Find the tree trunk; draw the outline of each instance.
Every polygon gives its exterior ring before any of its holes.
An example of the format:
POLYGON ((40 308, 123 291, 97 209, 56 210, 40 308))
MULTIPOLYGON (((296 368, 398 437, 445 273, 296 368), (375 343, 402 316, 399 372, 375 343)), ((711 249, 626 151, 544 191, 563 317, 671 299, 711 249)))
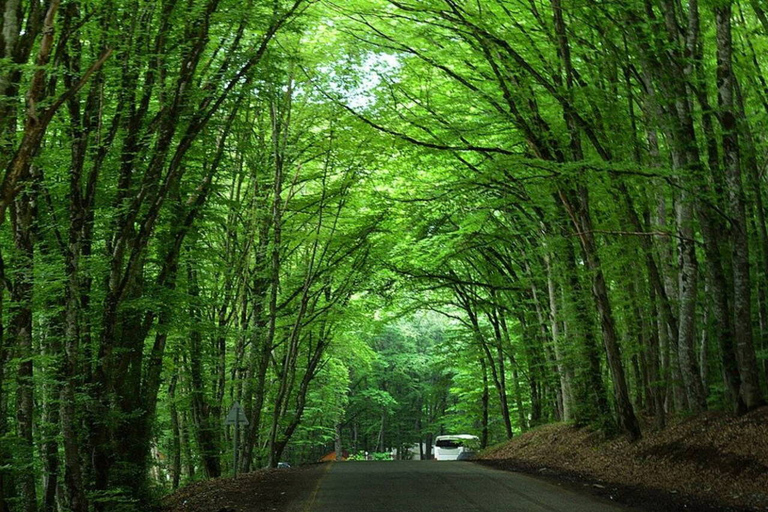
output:
MULTIPOLYGON (((705 310, 702 323, 704 327, 701 329, 699 349, 699 361, 700 377, 705 390, 708 388, 709 374, 709 358, 708 335, 709 330, 708 327, 708 310, 705 310)), ((707 292, 706 287, 705 289, 705 295, 707 292)))
MULTIPOLYGON (((758 243, 758 264, 764 269, 768 269, 768 224, 766 224, 765 203, 763 197, 761 174, 757 158, 757 148, 753 133, 746 112, 743 95, 740 86, 736 88, 738 103, 738 118, 740 130, 744 135, 741 146, 746 153, 744 163, 748 170, 748 178, 751 200, 746 201, 754 204, 754 212, 752 216, 758 243)), ((757 273, 758 315, 760 338, 760 349, 768 352, 768 279, 759 277, 757 273)), ((763 357, 763 364, 764 377, 768 383, 768 357, 763 357)))
POLYGON ((343 460, 342 430, 342 425, 340 421, 337 421, 334 428, 335 432, 334 444, 335 458, 336 461, 340 461, 343 460))
POLYGON ((593 232, 592 223, 589 211, 589 199, 587 189, 580 186, 573 199, 564 192, 560 192, 563 203, 570 215, 576 232, 581 243, 587 266, 592 274, 592 290, 602 329, 604 345, 612 378, 619 426, 632 440, 640 439, 641 431, 630 398, 615 327, 615 323, 606 285, 599 258, 593 232))
POLYGON ((651 318, 650 324, 649 347, 646 359, 648 366, 649 382, 653 404, 653 410, 655 421, 655 427, 660 430, 666 426, 666 412, 664 406, 664 390, 662 386, 664 383, 661 372, 661 363, 660 359, 661 349, 660 337, 666 332, 666 327, 663 323, 659 321, 659 315, 656 303, 656 293, 653 287, 649 287, 650 314, 651 318))
MULTIPOLYGON (((251 322, 253 326, 248 367, 246 376, 245 401, 246 412, 250 413, 244 441, 243 472, 249 472, 252 463, 261 424, 266 392, 266 377, 274 342, 280 264, 279 255, 272 255, 270 266, 268 263, 269 225, 274 222, 263 222, 260 227, 259 240, 257 246, 255 267, 253 271, 253 312, 251 322), (268 272, 269 276, 262 275, 268 272)), ((275 209, 273 204, 272 214, 280 213, 280 209, 275 209)))
MULTIPOLYGON (((0 437, 6 436, 8 432, 8 418, 7 395, 5 384, 6 366, 8 361, 9 353, 4 321, 6 284, 5 265, 2 253, 2 248, 0 248, 0 437)), ((6 471, 0 471, 0 512, 10 512, 10 506, 8 503, 8 498, 12 498, 11 488, 13 487, 11 479, 6 471)), ((10 467, 13 463, 11 454, 6 451, 5 447, 0 446, 0 462, 3 466, 10 467)))
POLYGON ((180 437, 181 449, 183 456, 183 460, 186 466, 186 474, 189 480, 194 480, 196 475, 196 470, 195 459, 193 456, 190 438, 190 415, 185 408, 180 417, 181 422, 180 427, 180 437))
POLYGON ((742 181, 737 119, 735 114, 734 95, 736 77, 733 73, 732 62, 732 39, 731 24, 732 4, 729 0, 715 6, 715 16, 717 40, 717 69, 718 99, 722 132, 723 157, 725 162, 727 187, 732 231, 734 337, 736 348, 736 355, 741 380, 740 393, 747 409, 754 409, 764 403, 759 382, 759 375, 753 341, 751 310, 751 284, 749 262, 749 245, 747 229, 745 200, 742 181))
MULTIPOLYGON (((561 260, 564 265, 566 284, 563 295, 563 316, 569 318, 568 326, 569 338, 574 339, 578 352, 578 364, 574 364, 574 383, 572 387, 574 395, 574 406, 573 417, 578 424, 586 424, 610 415, 608 401, 602 375, 600 351, 595 330, 593 309, 589 305, 588 293, 583 289, 576 263, 576 255, 572 244, 564 231, 561 260)), ((565 208, 558 208, 565 215, 565 208)))
POLYGON ((476 341, 480 346, 485 354, 490 369, 500 402, 500 410, 504 424, 506 438, 511 439, 513 434, 506 391, 503 363, 499 368, 497 359, 490 349, 482 334, 479 323, 474 311, 469 303, 467 297, 463 297, 462 302, 467 313, 470 318, 476 341))
POLYGON ((33 433, 34 413, 33 349, 32 326, 32 300, 34 275, 33 266, 34 249, 33 238, 33 221, 36 216, 30 183, 26 183, 26 188, 12 204, 12 222, 15 253, 14 263, 15 275, 13 287, 11 291, 10 328, 9 336, 16 349, 15 357, 20 360, 17 372, 16 409, 17 431, 19 442, 15 468, 19 473, 21 496, 21 511, 26 512, 37 512, 37 496, 35 476, 35 450, 33 433))
MULTIPOLYGON (((199 448, 204 470, 207 478, 217 478, 221 475, 220 445, 219 447, 220 430, 219 426, 220 418, 211 416, 211 409, 208 403, 203 368, 203 336, 198 325, 192 325, 189 335, 189 367, 192 411, 195 425, 195 435, 199 448)), ((196 273, 189 262, 188 267, 188 278, 190 289, 190 295, 193 299, 197 299, 199 295, 196 273)), ((196 305, 191 306, 191 317, 193 324, 198 324, 202 320, 196 305)))
POLYGON ((480 360, 482 372, 482 376, 483 388, 481 398, 481 435, 480 439, 481 449, 485 449, 488 445, 489 433, 489 400, 490 396, 488 382, 487 365, 484 358, 481 357, 480 360))
MULTIPOLYGON (((61 392, 61 363, 62 353, 60 329, 54 328, 41 342, 41 352, 52 359, 50 365, 54 378, 43 387, 45 398, 43 405, 42 424, 40 430, 42 440, 41 455, 44 460, 43 479, 43 497, 42 508, 43 512, 56 512, 57 508, 56 500, 59 487, 59 475, 60 469, 58 436, 60 421, 59 403, 61 392)), ((56 318, 56 325, 62 325, 61 318, 56 318)), ((60 307, 60 305, 53 303, 50 307, 60 307)))
POLYGON ((168 388, 168 397, 171 427, 171 441, 170 450, 171 472, 171 486, 174 491, 179 487, 181 477, 182 468, 181 447, 181 436, 179 415, 176 400, 176 392, 178 380, 179 359, 177 355, 174 359, 174 372, 171 378, 168 388))
POLYGON ((679 241, 680 267, 679 278, 679 294, 680 300, 678 350, 678 359, 690 410, 694 412, 699 412, 706 409, 706 395, 701 382, 695 348, 696 337, 695 322, 697 295, 697 265, 695 253, 692 206, 686 192, 683 192, 676 206, 679 241))
POLYGON ((557 301, 556 285, 552 275, 551 261, 548 253, 544 258, 547 274, 547 285, 549 306, 549 320, 551 328, 551 332, 562 396, 562 420, 566 422, 573 420, 572 406, 573 396, 572 384, 573 380, 573 371, 570 362, 566 361, 563 346, 563 341, 560 335, 557 301))

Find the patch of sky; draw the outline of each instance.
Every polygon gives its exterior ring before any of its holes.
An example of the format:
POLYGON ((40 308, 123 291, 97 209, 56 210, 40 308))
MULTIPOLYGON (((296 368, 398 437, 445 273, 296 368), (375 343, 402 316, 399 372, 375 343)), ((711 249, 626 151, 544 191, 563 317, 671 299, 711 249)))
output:
POLYGON ((376 99, 376 90, 384 80, 394 80, 402 64, 396 55, 372 52, 366 52, 358 62, 341 66, 337 65, 326 66, 320 69, 328 76, 328 88, 330 93, 337 97, 349 107, 356 110, 365 110, 374 104, 376 99))

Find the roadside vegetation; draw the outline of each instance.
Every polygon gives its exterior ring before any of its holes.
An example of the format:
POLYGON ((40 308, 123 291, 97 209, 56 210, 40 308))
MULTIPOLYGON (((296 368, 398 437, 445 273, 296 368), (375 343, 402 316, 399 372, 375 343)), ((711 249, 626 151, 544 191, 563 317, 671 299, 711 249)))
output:
POLYGON ((475 433, 487 447, 552 421, 591 429, 635 443, 683 417, 714 411, 751 415, 766 403, 768 368, 768 138, 768 13, 758 0, 628 0, 613 3, 563 0, 272 0, 0 0, 0 512, 148 511, 160 495, 197 481, 288 463, 315 461, 331 452, 392 452, 423 443, 421 455, 428 457, 433 437, 442 433, 475 433), (249 422, 237 431, 223 421, 236 401, 249 422))

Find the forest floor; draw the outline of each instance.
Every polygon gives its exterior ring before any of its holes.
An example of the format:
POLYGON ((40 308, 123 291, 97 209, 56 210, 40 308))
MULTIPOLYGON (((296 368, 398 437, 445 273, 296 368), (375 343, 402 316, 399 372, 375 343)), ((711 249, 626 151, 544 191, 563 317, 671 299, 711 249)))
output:
POLYGON ((674 511, 768 511, 768 406, 741 417, 711 412, 680 420, 659 431, 647 431, 640 441, 632 443, 624 439, 608 439, 591 429, 559 424, 541 426, 482 454, 480 462, 502 469, 526 472, 559 482, 564 482, 623 503, 661 512, 674 511))
POLYGON ((292 512, 292 505, 301 501, 301 496, 309 496, 313 491, 326 465, 321 463, 298 468, 284 469, 266 469, 245 474, 232 478, 220 478, 198 482, 184 487, 164 498, 161 512, 292 512))

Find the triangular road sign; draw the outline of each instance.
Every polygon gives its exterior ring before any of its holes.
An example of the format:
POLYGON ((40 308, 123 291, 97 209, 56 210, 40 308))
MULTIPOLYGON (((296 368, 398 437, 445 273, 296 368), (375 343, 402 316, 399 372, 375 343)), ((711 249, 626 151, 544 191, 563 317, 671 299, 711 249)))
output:
POLYGON ((225 425, 249 425, 249 422, 244 411, 238 402, 234 402, 225 420, 225 425))

